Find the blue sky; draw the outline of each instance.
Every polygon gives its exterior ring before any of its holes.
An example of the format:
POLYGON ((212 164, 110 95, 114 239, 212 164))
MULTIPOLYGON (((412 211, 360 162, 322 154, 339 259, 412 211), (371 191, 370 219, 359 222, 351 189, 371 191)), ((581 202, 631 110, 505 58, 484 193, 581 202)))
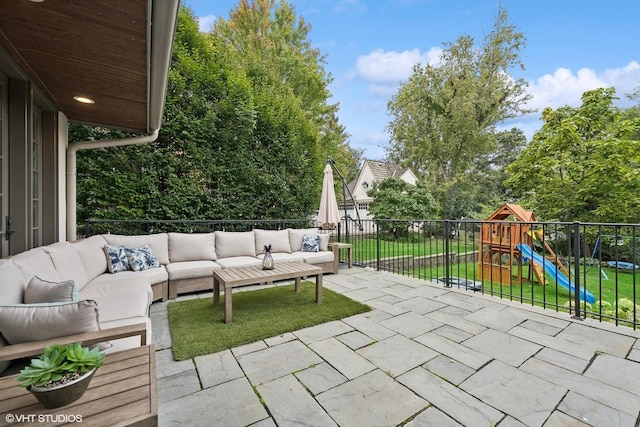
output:
MULTIPOLYGON (((455 42, 461 35, 471 35, 478 44, 490 29, 496 14, 498 2, 493 0, 292 0, 288 1, 312 28, 309 38, 313 46, 326 55, 326 71, 332 75, 333 81, 329 88, 333 96, 330 102, 339 104, 339 121, 350 135, 349 144, 364 151, 363 158, 380 160, 385 156, 385 148, 389 146, 387 103, 402 82, 408 78, 415 63, 436 63, 444 42, 455 42)), ((528 106, 538 112, 501 124, 500 129, 521 128, 529 138, 541 127, 540 114, 544 107, 579 106, 582 92, 599 87, 615 87, 621 107, 632 105, 625 95, 640 85, 640 24, 640 0, 611 0, 600 3, 589 3, 582 0, 503 0, 502 5, 508 10, 510 21, 527 37, 527 45, 522 54, 525 70, 512 70, 512 76, 526 79, 533 99, 528 106)), ((199 19, 201 31, 208 31, 217 17, 228 18, 230 12, 237 4, 238 0, 183 0, 199 19)))

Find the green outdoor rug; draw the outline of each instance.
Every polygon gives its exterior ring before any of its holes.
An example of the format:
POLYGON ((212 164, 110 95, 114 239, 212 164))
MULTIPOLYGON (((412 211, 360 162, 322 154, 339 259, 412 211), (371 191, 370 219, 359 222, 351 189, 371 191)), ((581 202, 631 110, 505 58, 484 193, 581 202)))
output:
POLYGON ((369 307, 323 287, 323 301, 320 305, 315 303, 315 283, 303 282, 300 293, 294 292, 294 284, 243 292, 233 293, 233 318, 231 324, 224 324, 224 296, 217 307, 213 307, 211 297, 168 303, 168 315, 174 360, 184 360, 195 356, 213 353, 322 323, 369 311, 369 307))

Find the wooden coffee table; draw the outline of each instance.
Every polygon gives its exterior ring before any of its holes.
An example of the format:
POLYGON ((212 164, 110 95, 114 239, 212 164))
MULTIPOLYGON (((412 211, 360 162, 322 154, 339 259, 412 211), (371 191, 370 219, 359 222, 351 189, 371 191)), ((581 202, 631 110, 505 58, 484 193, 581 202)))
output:
POLYGON ((299 293, 300 289, 301 278, 309 276, 315 276, 316 284, 316 301, 319 305, 322 301, 322 285, 323 269, 319 267, 303 262, 281 262, 276 264, 274 270, 263 270, 261 266, 234 267, 214 270, 213 275, 214 286, 213 299, 213 305, 217 306, 219 302, 221 286, 224 288, 225 302, 225 323, 231 323, 232 319, 232 288, 237 286, 250 285, 289 279, 295 279, 295 291, 299 293))
POLYGON ((0 426, 9 425, 53 425, 120 426, 158 426, 156 373, 155 366, 155 351, 153 345, 145 345, 128 350, 112 353, 106 356, 104 365, 100 367, 92 379, 87 391, 79 400, 63 407, 55 409, 45 409, 36 398, 16 381, 17 374, 0 378, 0 426))

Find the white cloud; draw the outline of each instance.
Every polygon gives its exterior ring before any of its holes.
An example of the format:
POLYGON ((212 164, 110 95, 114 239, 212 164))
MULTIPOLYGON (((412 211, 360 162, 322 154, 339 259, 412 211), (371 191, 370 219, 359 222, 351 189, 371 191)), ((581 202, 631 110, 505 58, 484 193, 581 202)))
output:
POLYGON ((212 28, 213 25, 217 18, 217 16, 213 15, 208 15, 206 16, 198 17, 198 21, 199 31, 202 32, 209 32, 212 28))
POLYGON ((608 69, 601 73, 588 68, 582 68, 574 74, 571 70, 564 68, 559 68, 552 74, 546 74, 535 81, 529 82, 528 91, 533 97, 528 106, 541 112, 546 107, 557 108, 566 105, 576 107, 580 105, 582 94, 586 91, 602 87, 615 87, 617 96, 622 100, 626 99, 625 94, 633 91, 634 87, 640 85, 640 63, 633 61, 624 67, 613 69, 608 69))
POLYGON ((584 92, 602 87, 615 87, 618 100, 615 105, 623 107, 633 104, 627 99, 626 94, 632 92, 634 88, 640 85, 640 63, 633 61, 621 68, 607 69, 600 73, 588 68, 582 68, 575 73, 565 68, 559 68, 552 74, 546 74, 529 83, 528 91, 533 97, 526 108, 538 110, 536 112, 520 117, 508 120, 499 125, 497 129, 506 130, 515 127, 520 128, 530 140, 535 132, 539 130, 542 125, 540 118, 543 109, 547 107, 555 109, 564 106, 579 107, 581 103, 581 97, 584 92))
POLYGON ((411 74, 413 66, 418 63, 423 64, 429 63, 435 64, 439 61, 442 50, 434 47, 427 52, 423 53, 417 48, 400 52, 377 49, 367 55, 359 56, 356 60, 355 69, 352 70, 351 77, 355 79, 361 79, 371 83, 391 85, 396 85, 400 82, 406 80, 411 74))
POLYGON ((384 132, 372 130, 368 130, 364 131, 357 131, 352 134, 350 138, 350 144, 357 148, 364 149, 364 158, 371 160, 383 160, 387 154, 385 150, 389 145, 389 136, 384 132))

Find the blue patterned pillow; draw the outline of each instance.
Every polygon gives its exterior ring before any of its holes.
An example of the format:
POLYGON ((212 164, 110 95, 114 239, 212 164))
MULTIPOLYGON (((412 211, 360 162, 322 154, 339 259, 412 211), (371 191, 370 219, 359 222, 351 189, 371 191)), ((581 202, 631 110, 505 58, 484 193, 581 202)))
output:
POLYGON ((125 247, 121 245, 120 246, 104 245, 104 251, 107 258, 107 265, 109 273, 117 273, 123 271, 130 270, 129 261, 126 254, 125 247))
POLYGON ((158 260, 153 254, 149 246, 147 245, 136 249, 124 248, 127 255, 130 266, 133 271, 142 271, 147 269, 160 267, 160 264, 158 260))
POLYGON ((319 250, 319 242, 320 240, 319 235, 310 235, 304 234, 303 239, 301 251, 306 252, 318 252, 319 250))

